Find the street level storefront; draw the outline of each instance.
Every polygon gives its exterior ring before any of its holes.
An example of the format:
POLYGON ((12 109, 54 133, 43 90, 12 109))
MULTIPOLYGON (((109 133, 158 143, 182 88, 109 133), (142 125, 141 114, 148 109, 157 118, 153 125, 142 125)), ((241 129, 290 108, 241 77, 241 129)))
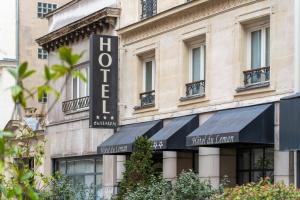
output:
POLYGON ((117 132, 98 147, 98 153, 100 154, 117 155, 117 175, 118 173, 117 181, 119 182, 122 178, 122 172, 125 170, 123 165, 127 155, 130 155, 134 148, 133 143, 137 137, 142 136, 149 138, 152 142, 152 146, 154 155, 155 162, 162 168, 157 170, 162 172, 163 177, 171 181, 175 180, 177 176, 182 170, 193 169, 194 171, 198 171, 197 163, 198 163, 195 149, 185 147, 185 137, 199 126, 199 120, 198 115, 189 115, 191 116, 186 116, 169 119, 159 120, 121 126, 117 132))
POLYGON ((269 104, 261 105, 224 110, 217 112, 199 127, 187 136, 187 146, 192 147, 199 147, 199 169, 200 177, 205 178, 212 178, 216 185, 225 175, 229 177, 230 185, 242 184, 258 180, 263 177, 270 177, 272 181, 274 177, 274 105, 269 104), (212 168, 204 166, 204 162, 208 166, 212 165, 212 168))

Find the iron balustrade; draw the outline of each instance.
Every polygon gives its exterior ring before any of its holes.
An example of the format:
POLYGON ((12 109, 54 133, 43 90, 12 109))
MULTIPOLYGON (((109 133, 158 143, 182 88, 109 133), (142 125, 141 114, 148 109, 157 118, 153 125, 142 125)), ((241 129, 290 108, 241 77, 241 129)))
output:
POLYGON ((187 83, 186 86, 186 96, 191 96, 195 95, 204 94, 205 92, 205 80, 200 80, 202 81, 196 81, 191 83, 187 83))
POLYGON ((142 10, 141 19, 147 18, 153 16, 157 13, 157 0, 141 0, 142 10))
POLYGON ((154 106, 155 104, 155 90, 150 91, 141 93, 140 94, 141 107, 144 108, 142 107, 154 106))
POLYGON ((244 71, 243 73, 244 75, 244 85, 246 86, 259 83, 264 83, 269 81, 270 79, 270 67, 264 67, 260 68, 254 69, 244 71))
POLYGON ((62 104, 62 111, 66 113, 67 112, 71 112, 86 108, 90 107, 89 106, 89 102, 90 100, 89 96, 85 96, 87 97, 83 97, 67 101, 64 101, 62 104))

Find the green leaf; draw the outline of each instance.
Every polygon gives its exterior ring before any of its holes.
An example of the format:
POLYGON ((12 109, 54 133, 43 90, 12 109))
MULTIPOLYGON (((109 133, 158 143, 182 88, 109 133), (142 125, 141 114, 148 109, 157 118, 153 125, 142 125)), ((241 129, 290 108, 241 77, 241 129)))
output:
POLYGON ((22 193, 22 189, 19 185, 15 185, 13 191, 14 189, 14 193, 17 195, 21 195, 22 193))
POLYGON ((72 54, 74 55, 71 55, 70 65, 72 65, 72 66, 77 64, 81 57, 81 56, 77 54, 72 54))
POLYGON ((18 68, 18 73, 19 77, 22 77, 26 71, 27 69, 28 63, 26 62, 24 62, 20 64, 18 68))
POLYGON ((21 181, 25 181, 31 179, 33 176, 33 172, 31 170, 27 170, 26 173, 24 173, 21 177, 21 181))
POLYGON ((11 91, 13 98, 15 98, 21 94, 22 93, 22 89, 19 85, 15 85, 11 87, 11 91))
POLYGON ((74 70, 73 72, 72 70, 72 75, 73 77, 77 77, 81 80, 85 82, 87 82, 87 80, 85 76, 78 70, 74 70))
POLYGON ((51 80, 51 73, 49 68, 46 64, 44 67, 44 75, 47 81, 48 79, 48 81, 51 80))
POLYGON ((63 76, 69 72, 70 68, 67 67, 63 65, 54 64, 56 65, 52 65, 51 68, 54 72, 55 73, 54 78, 54 79, 58 79, 58 78, 63 76))
POLYGON ((42 99, 42 98, 45 93, 48 94, 50 93, 51 89, 51 87, 47 85, 41 85, 43 86, 39 86, 37 89, 38 93, 38 99, 42 99))
POLYGON ((19 78, 24 79, 30 76, 36 72, 35 70, 30 70, 26 72, 19 78))
POLYGON ((38 193, 36 193, 31 189, 30 189, 27 194, 30 199, 31 200, 38 200, 39 198, 37 194, 38 193))
POLYGON ((7 69, 10 74, 16 79, 18 78, 18 74, 16 69, 9 68, 7 69))

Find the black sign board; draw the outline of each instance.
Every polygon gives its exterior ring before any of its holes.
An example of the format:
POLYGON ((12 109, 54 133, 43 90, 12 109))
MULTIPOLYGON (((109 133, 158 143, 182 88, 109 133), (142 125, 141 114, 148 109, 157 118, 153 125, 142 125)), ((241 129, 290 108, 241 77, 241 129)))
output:
POLYGON ((91 128, 117 128, 117 104, 118 98, 117 94, 118 66, 118 37, 114 36, 100 35, 91 35, 90 40, 90 110, 89 108, 90 114, 89 123, 91 128))

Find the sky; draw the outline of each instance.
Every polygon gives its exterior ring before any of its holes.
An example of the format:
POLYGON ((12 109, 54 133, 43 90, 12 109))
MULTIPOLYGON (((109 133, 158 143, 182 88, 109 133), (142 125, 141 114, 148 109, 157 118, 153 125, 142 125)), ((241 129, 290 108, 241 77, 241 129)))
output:
POLYGON ((16 34, 15 36, 16 28, 16 0, 0 0, 0 52, 0 60, 5 59, 3 58, 14 59, 16 58, 16 53, 15 49, 16 43, 16 34))

